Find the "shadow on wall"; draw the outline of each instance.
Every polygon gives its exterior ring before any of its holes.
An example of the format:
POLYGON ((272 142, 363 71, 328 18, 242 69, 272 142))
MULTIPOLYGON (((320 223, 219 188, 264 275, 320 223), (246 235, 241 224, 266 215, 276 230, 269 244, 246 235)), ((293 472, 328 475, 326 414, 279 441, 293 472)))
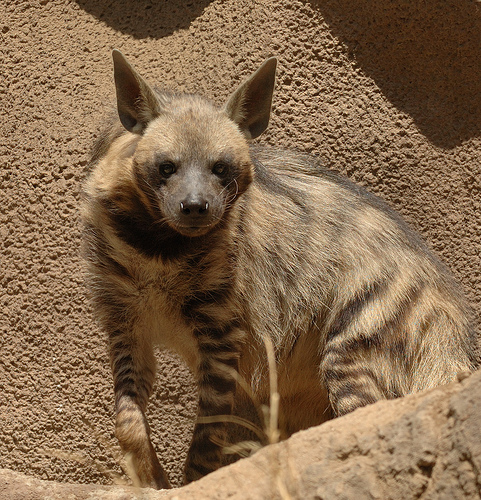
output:
POLYGON ((180 29, 188 28, 191 22, 200 15, 212 0, 119 0, 108 0, 104 1, 94 0, 76 0, 79 7, 115 29, 139 39, 150 37, 158 39, 167 36, 180 29))
POLYGON ((473 137, 481 135, 481 2, 474 0, 425 0, 421 1, 405 0, 385 0, 381 1, 365 0, 310 0, 311 4, 318 9, 334 34, 347 46, 351 56, 367 75, 371 77, 393 105, 411 116, 423 134, 435 145, 444 148, 452 148, 473 137))

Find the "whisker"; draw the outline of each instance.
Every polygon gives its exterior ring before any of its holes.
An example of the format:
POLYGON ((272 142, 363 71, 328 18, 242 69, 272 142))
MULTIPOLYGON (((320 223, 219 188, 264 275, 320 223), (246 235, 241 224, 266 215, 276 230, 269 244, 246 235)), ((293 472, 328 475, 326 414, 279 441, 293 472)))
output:
POLYGON ((216 197, 216 201, 219 200, 225 204, 226 208, 230 208, 231 205, 232 207, 232 203, 236 198, 237 196, 239 191, 239 187, 236 179, 235 178, 227 184, 216 197), (228 196, 227 195, 223 201, 222 199, 224 194, 226 190, 228 190, 232 183, 235 183, 235 188, 236 186, 235 192, 233 193, 228 196))

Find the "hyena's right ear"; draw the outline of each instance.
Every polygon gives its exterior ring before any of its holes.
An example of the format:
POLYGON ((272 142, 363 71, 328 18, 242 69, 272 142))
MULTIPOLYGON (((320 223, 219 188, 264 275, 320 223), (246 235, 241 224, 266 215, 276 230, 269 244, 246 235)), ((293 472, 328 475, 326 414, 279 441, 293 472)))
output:
POLYGON ((268 125, 270 114, 276 74, 277 59, 273 57, 266 60, 258 70, 233 93, 225 105, 224 110, 227 114, 239 127, 245 136, 249 139, 255 138, 262 134, 268 125))
POLYGON ((142 134, 149 122, 160 114, 159 103, 154 92, 151 88, 134 69, 125 58, 121 52, 114 49, 112 53, 114 65, 114 76, 116 88, 118 114, 121 122, 128 131, 139 134, 142 134))

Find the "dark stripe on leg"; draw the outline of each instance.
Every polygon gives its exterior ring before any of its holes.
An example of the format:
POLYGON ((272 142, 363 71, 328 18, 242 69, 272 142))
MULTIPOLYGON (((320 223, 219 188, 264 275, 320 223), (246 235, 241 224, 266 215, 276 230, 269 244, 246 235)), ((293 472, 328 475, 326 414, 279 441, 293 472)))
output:
POLYGON ((190 314, 198 308, 206 304, 210 304, 214 303, 218 305, 225 302, 229 297, 229 293, 232 287, 231 281, 227 276, 222 284, 213 289, 201 291, 194 295, 187 298, 182 305, 182 313, 190 318, 190 314))
POLYGON ((346 304, 336 316, 327 335, 328 342, 344 332, 347 328, 370 304, 374 300, 381 290, 387 287, 387 283, 378 281, 370 285, 366 288, 362 290, 346 304))

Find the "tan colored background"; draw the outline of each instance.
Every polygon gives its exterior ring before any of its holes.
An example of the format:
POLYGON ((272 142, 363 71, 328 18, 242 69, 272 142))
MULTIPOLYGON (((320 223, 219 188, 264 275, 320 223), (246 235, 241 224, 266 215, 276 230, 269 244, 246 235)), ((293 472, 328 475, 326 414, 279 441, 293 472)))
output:
MULTIPOLYGON (((122 50, 141 73, 152 82, 206 94, 221 103, 243 76, 250 74, 266 56, 279 55, 280 65, 272 123, 263 141, 319 154, 327 163, 386 198, 425 238, 454 272, 481 319, 481 160, 481 3, 476 1, 349 0, 101 0, 5 0, 0 7, 0 296, 0 465, 45 479, 84 482, 111 482, 111 478, 91 464, 50 456, 48 448, 85 455, 103 467, 118 470, 114 453, 118 450, 113 434, 113 403, 111 381, 102 333, 95 326, 85 296, 79 247, 79 191, 87 173, 88 151, 114 98, 110 52, 113 47, 122 50)), ((166 358, 149 408, 155 445, 173 480, 178 482, 195 411, 195 398, 187 371, 173 358, 166 358)))

